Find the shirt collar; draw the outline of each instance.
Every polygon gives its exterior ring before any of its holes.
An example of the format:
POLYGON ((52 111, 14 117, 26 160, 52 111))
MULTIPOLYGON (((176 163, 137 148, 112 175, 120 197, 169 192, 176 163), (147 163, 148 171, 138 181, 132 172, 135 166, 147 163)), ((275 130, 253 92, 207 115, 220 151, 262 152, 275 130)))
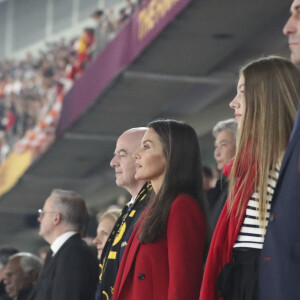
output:
POLYGON ((133 205, 135 201, 136 197, 132 197, 129 204, 132 204, 133 205))
POLYGON ((52 256, 54 256, 66 241, 78 232, 72 231, 68 231, 66 232, 55 239, 53 243, 52 243, 50 247, 53 253, 52 256))

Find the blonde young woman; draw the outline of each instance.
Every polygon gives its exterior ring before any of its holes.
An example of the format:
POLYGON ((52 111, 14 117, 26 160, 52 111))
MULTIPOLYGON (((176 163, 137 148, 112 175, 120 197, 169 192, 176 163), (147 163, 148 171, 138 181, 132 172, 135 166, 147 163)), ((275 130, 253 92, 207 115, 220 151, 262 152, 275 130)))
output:
POLYGON ((214 234, 209 252, 201 290, 200 300, 213 300, 217 299, 234 300, 258 300, 258 268, 260 252, 263 246, 266 229, 269 219, 269 211, 272 204, 272 199, 278 176, 281 161, 291 133, 300 96, 300 75, 298 70, 291 62, 279 57, 268 57, 251 62, 242 69, 237 87, 237 96, 230 102, 230 106, 235 112, 235 117, 238 123, 238 139, 236 156, 234 160, 223 169, 230 179, 229 196, 221 215, 214 234))

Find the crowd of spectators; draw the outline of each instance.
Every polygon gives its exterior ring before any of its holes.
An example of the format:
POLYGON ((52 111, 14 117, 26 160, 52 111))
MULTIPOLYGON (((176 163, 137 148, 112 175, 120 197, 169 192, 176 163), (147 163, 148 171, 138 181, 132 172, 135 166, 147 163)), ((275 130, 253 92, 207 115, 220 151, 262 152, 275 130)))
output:
POLYGON ((0 165, 12 149, 22 152, 29 148, 34 150, 35 155, 42 153, 55 138, 55 129, 58 122, 64 94, 71 88, 74 81, 79 78, 87 65, 103 48, 113 38, 133 12, 136 6, 131 0, 127 0, 125 7, 120 10, 120 16, 116 17, 112 8, 107 11, 97 10, 91 15, 95 23, 94 28, 85 28, 80 36, 70 40, 62 39, 57 42, 47 44, 46 50, 41 50, 35 56, 28 52, 25 58, 21 60, 6 59, 0 62, 0 165))

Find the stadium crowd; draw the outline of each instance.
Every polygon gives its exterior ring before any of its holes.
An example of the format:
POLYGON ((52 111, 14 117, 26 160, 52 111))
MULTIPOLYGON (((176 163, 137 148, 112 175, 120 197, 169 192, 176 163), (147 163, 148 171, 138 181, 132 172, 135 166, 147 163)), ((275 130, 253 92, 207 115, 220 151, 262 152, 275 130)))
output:
POLYGON ((136 8, 136 5, 131 0, 127 0, 124 7, 120 9, 119 16, 115 18, 115 12, 111 9, 106 11, 96 10, 91 16, 95 23, 94 27, 84 29, 81 35, 70 40, 63 39, 54 43, 47 43, 47 50, 41 50, 35 56, 28 52, 24 59, 19 61, 10 58, 0 62, 0 160, 0 164, 14 147, 18 152, 22 152, 29 148, 34 149, 36 156, 45 151, 55 138, 55 129, 59 119, 60 111, 64 96, 72 86, 74 80, 78 79, 91 60, 96 57, 103 48, 117 33, 122 27, 136 8))

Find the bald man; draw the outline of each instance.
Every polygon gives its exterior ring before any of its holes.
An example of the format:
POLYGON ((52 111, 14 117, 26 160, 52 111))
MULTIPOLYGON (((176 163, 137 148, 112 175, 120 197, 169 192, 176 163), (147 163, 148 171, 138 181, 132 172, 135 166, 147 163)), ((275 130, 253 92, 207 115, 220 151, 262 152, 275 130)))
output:
POLYGON ((126 131, 118 138, 113 158, 110 163, 111 167, 115 169, 116 184, 125 189, 130 193, 131 199, 123 209, 109 238, 103 250, 100 262, 100 278, 97 290, 96 300, 103 300, 112 299, 113 289, 115 281, 122 257, 126 246, 135 225, 147 206, 147 202, 151 187, 145 180, 136 181, 135 176, 136 168, 135 161, 133 154, 139 147, 147 128, 133 128, 126 131))

